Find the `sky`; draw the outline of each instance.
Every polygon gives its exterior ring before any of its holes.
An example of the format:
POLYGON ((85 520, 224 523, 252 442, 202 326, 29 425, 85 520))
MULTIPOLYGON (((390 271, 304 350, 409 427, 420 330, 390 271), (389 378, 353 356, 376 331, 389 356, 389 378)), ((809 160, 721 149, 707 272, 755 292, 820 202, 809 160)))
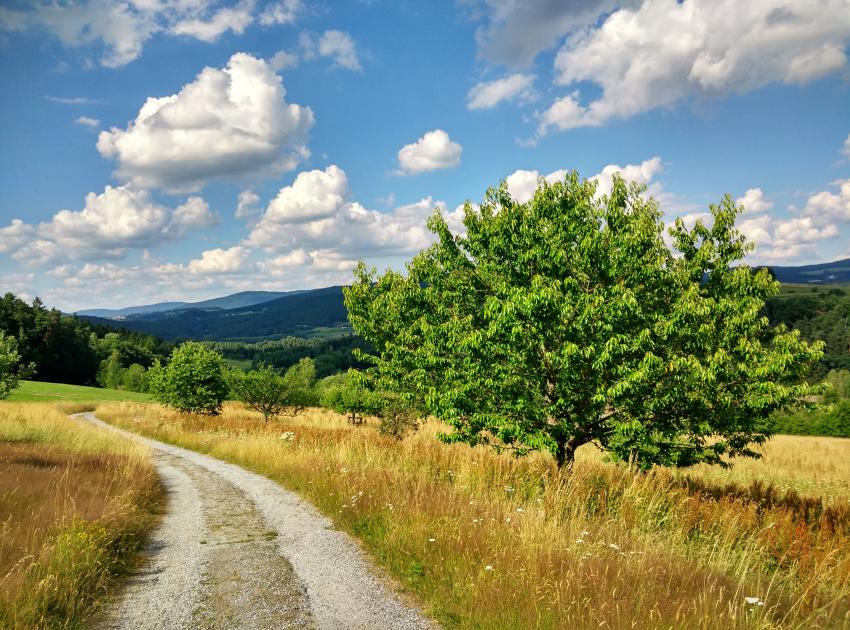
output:
POLYGON ((436 209, 458 230, 465 202, 481 202, 487 188, 505 181, 515 200, 529 200, 541 176, 552 182, 571 170, 596 181, 602 195, 616 172, 645 185, 670 221, 681 216, 690 225, 728 194, 745 207, 737 226, 755 245, 750 264, 802 264, 850 257, 850 0, 469 0, 418 2, 411 0, 56 0, 3 0, 0 7, 0 289, 68 311, 214 297, 245 290, 293 290, 349 283, 358 259, 382 269, 397 268, 433 241, 424 223, 436 209))

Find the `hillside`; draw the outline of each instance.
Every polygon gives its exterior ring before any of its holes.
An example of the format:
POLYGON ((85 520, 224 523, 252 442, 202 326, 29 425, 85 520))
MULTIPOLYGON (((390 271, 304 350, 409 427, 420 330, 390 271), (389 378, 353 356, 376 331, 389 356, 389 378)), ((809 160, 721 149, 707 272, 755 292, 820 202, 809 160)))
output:
POLYGON ((781 283, 801 283, 805 284, 816 283, 841 283, 850 282, 850 259, 842 259, 833 262, 799 266, 770 266, 776 277, 781 283))
MULTIPOLYGON (((156 313, 137 314, 120 321, 120 327, 155 335, 168 340, 181 339, 253 341, 287 336, 308 337, 329 332, 349 333, 346 310, 343 301, 341 286, 306 291, 289 293, 275 299, 237 308, 223 309, 187 308, 156 313)), ((81 318, 94 323, 117 324, 114 320, 85 316, 81 318)))
POLYGON ((94 309, 88 309, 76 312, 75 314, 81 316, 95 317, 113 319, 122 319, 130 315, 141 314, 155 313, 173 310, 187 306, 190 303, 184 302, 161 302, 161 303, 128 307, 117 309, 98 308, 94 309))
POLYGON ((293 295, 304 291, 279 292, 261 291, 244 291, 229 295, 197 302, 165 302, 147 305, 134 306, 117 309, 88 309, 76 312, 80 316, 119 319, 143 315, 154 315, 170 311, 190 309, 232 309, 255 305, 289 295, 293 295))

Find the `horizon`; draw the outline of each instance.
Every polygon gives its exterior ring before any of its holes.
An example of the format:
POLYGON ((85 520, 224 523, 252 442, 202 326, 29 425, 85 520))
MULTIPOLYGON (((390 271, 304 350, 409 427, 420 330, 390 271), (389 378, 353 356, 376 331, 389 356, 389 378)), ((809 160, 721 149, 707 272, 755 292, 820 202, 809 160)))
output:
POLYGON ((744 16, 730 0, 706 6, 707 0, 567 3, 468 0, 424 6, 411 2, 324 3, 310 0, 202 1, 187 3, 87 0, 68 5, 14 0, 0 7, 0 67, 4 74, 0 190, 0 270, 5 290, 70 312, 177 301, 196 302, 244 291, 306 290, 348 284, 355 261, 395 270, 432 241, 424 222, 436 208, 457 228, 463 203, 480 201, 487 187, 504 180, 516 200, 528 200, 539 176, 554 182, 571 169, 597 181, 601 194, 609 190, 614 172, 646 186, 669 220, 679 216, 692 223, 727 193, 747 208, 737 226, 757 247, 745 262, 752 265, 799 266, 850 258, 850 7, 845 0, 755 1, 744 16))

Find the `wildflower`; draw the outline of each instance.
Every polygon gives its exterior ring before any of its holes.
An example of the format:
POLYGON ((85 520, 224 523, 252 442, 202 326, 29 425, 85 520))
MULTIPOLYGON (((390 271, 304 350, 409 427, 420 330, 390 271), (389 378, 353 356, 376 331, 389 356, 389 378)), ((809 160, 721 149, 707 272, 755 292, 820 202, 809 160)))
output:
POLYGON ((745 602, 749 605, 762 606, 766 605, 765 604, 760 598, 756 597, 744 597, 745 602))
POLYGON ((492 566, 493 565, 486 565, 485 567, 485 571, 492 571, 494 570, 492 566))
POLYGON ((581 533, 580 531, 580 536, 587 536, 591 533, 588 531, 582 531, 581 533))

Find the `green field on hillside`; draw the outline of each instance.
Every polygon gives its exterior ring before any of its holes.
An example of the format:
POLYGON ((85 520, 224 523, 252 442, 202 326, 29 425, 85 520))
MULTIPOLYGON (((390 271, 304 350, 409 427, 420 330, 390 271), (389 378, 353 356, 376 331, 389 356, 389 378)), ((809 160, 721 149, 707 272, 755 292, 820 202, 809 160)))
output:
POLYGON ((37 401, 42 402, 58 401, 73 402, 131 401, 142 402, 151 400, 150 394, 110 389, 65 384, 33 381, 22 381, 20 387, 13 391, 8 400, 15 402, 37 401))

